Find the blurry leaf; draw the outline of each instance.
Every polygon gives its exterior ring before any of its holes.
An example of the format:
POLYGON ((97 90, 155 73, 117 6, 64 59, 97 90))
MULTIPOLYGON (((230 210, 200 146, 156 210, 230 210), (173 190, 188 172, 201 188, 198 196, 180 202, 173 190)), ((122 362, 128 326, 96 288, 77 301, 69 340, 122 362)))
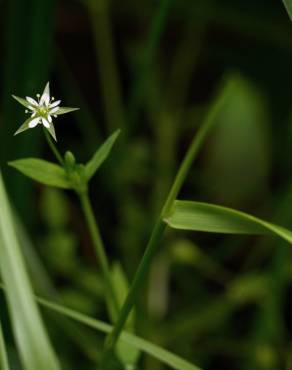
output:
POLYGON ((52 188, 47 186, 42 193, 41 203, 41 207, 42 217, 45 221, 48 226, 54 228, 61 228, 66 226, 69 220, 69 209, 66 198, 63 192, 58 189, 52 188))
POLYGON ((218 115, 216 129, 212 138, 212 143, 204 157, 205 165, 203 180, 204 191, 207 191, 211 198, 232 206, 243 204, 256 198, 265 192, 266 188, 270 162, 269 123, 268 105, 258 88, 248 80, 240 76, 235 76, 232 92, 218 115))
POLYGON ((228 296, 232 301, 240 303, 251 302, 251 301, 262 300, 268 292, 269 286, 269 281, 266 276, 252 273, 247 275, 240 276, 232 282, 229 288, 228 292, 228 296))
POLYGON ((77 240, 75 234, 72 232, 60 229, 62 230, 52 231, 45 240, 44 245, 44 253, 47 262, 52 269, 56 272, 63 275, 67 275, 76 273, 75 269, 78 263, 78 260, 76 256, 77 240))
POLYGON ((92 158, 86 165, 85 168, 85 174, 87 179, 89 180, 95 173, 108 156, 112 148, 112 147, 121 131, 117 130, 101 145, 92 158))
POLYGON ((63 168, 58 165, 51 163, 47 161, 35 158, 28 158, 24 159, 21 159, 9 162, 8 164, 18 170, 25 175, 43 184, 57 187, 67 189, 71 188, 70 182, 67 180, 66 173, 63 168))
MULTIPOLYGON (((170 367, 170 368, 178 370, 199 370, 201 369, 180 357, 154 344, 135 335, 131 334, 127 332, 122 332, 120 339, 121 340, 135 348, 144 352, 154 357, 170 367)), ((107 333, 112 332, 113 326, 99 320, 92 318, 68 308, 48 301, 40 298, 35 298, 39 303, 45 307, 68 317, 92 328, 103 332, 107 333)))
MULTIPOLYGON (((114 263, 112 270, 112 279, 116 296, 118 301, 119 308, 121 308, 128 293, 129 285, 127 279, 121 266, 119 263, 114 263)), ((135 364, 137 363, 139 356, 140 352, 128 344, 120 340, 117 344, 117 354, 119 358, 127 369, 127 366, 135 368, 135 364)), ((134 332, 134 309, 129 316, 125 328, 129 331, 134 332)))
POLYGON ((292 20, 292 0, 283 0, 284 5, 286 9, 291 20, 292 20))
POLYGON ((240 234, 276 235, 292 244, 292 232, 280 226, 267 222, 248 214, 232 209, 216 205, 198 202, 188 201, 182 201, 176 200, 169 215, 165 220, 170 227, 177 229, 199 231, 215 233, 240 234))
POLYGON ((59 291, 61 298, 63 304, 71 307, 76 310, 81 311, 89 315, 94 315, 96 311, 96 302, 88 295, 74 289, 68 288, 64 288, 59 291))
POLYGON ((171 255, 173 259, 173 262, 187 264, 185 265, 193 266, 200 271, 201 274, 206 277, 224 285, 230 280, 230 273, 208 254, 203 252, 198 245, 187 239, 177 239, 173 244, 171 250, 171 255))
POLYGON ((5 292, 15 338, 24 369, 29 370, 57 370, 60 368, 58 362, 46 333, 38 308, 34 301, 33 294, 31 286, 15 232, 15 229, 13 224, 11 211, 0 173, 0 202, 1 206, 0 219, 0 265, 1 275, 7 289, 5 292))
POLYGON ((0 369, 3 370, 9 370, 9 366, 8 361, 7 354, 4 337, 3 334, 1 325, 1 321, 0 324, 0 369))

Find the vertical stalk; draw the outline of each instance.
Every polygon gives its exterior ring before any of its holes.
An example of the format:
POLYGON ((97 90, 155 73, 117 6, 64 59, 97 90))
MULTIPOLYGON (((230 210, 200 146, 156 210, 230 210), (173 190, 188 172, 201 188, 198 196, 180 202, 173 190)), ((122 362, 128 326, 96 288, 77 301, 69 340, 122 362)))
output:
POLYGON ((94 244, 96 255, 100 263, 101 268, 107 290, 106 294, 109 296, 115 316, 117 315, 118 311, 118 303, 117 299, 112 282, 109 265, 106 255, 104 245, 100 233, 98 226, 95 219, 91 203, 90 202, 89 197, 87 192, 79 194, 80 203, 82 207, 91 236, 94 244))
POLYGON ((107 123, 109 132, 124 127, 124 111, 120 81, 116 60, 114 47, 114 43, 110 20, 108 12, 108 1, 104 0, 94 1, 96 0, 91 0, 87 2, 89 14, 91 21, 96 48, 96 54, 98 61, 100 77, 107 123))
MULTIPOLYGON (((104 245, 102 240, 98 226, 94 216, 93 210, 90 201, 87 190, 84 192, 80 192, 76 191, 79 197, 82 209, 84 213, 86 220, 93 242, 95 249, 96 255, 100 263, 102 273, 106 288, 106 292, 108 296, 109 300, 109 313, 112 311, 114 317, 116 317, 118 313, 119 308, 117 299, 112 282, 111 278, 109 265, 105 251, 104 245)), ((44 132, 49 145, 54 154, 61 165, 64 166, 64 161, 61 155, 46 129, 44 129, 44 132)))
POLYGON ((215 123, 215 119, 232 87, 230 82, 225 85, 222 93, 220 93, 206 117, 202 125, 190 146, 180 167, 162 210, 153 230, 145 251, 134 278, 127 297, 121 309, 116 323, 112 331, 105 340, 103 356, 101 362, 100 369, 104 370, 108 369, 108 364, 125 323, 130 312, 134 305, 153 257, 157 250, 164 233, 166 226, 164 219, 170 210, 185 180, 189 170, 194 160, 206 137, 215 123))

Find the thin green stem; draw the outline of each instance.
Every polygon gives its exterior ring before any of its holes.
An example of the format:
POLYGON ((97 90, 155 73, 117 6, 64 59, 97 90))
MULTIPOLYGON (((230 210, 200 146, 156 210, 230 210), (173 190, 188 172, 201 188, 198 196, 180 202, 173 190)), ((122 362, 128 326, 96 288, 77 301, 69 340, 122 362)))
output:
POLYGON ((56 158, 61 165, 64 166, 64 160, 63 160, 62 156, 58 150, 56 146, 53 142, 50 135, 46 129, 44 127, 44 133, 47 141, 56 158))
POLYGON ((96 255, 99 261, 105 283, 106 289, 109 299, 111 303, 111 308, 113 312, 114 316, 116 316, 118 312, 119 308, 117 299, 113 285, 111 277, 109 265, 105 251, 104 245, 102 240, 98 226, 96 221, 94 215, 91 203, 87 192, 83 193, 80 193, 79 196, 80 201, 91 235, 94 244, 96 255))
POLYGON ((8 361, 7 352, 6 350, 4 338, 2 330, 1 323, 0 324, 0 369, 3 370, 9 370, 9 365, 8 361))
POLYGON ((100 369, 105 370, 109 369, 108 364, 120 335, 130 312, 134 305, 143 283, 145 275, 148 271, 151 261, 157 250, 164 233, 166 226, 165 222, 163 220, 165 216, 170 210, 185 180, 189 170, 205 139, 216 121, 215 119, 218 113, 221 109, 226 97, 230 92, 230 83, 227 83, 224 87, 223 93, 220 93, 206 117, 199 131, 193 140, 176 176, 175 180, 171 188, 161 213, 156 223, 149 241, 141 261, 139 265, 127 297, 120 311, 117 321, 113 330, 106 339, 100 369))
MULTIPOLYGON (((115 319, 119 309, 118 302, 112 282, 111 277, 109 265, 105 251, 104 246, 97 223, 95 219, 91 203, 87 191, 83 192, 77 192, 90 232, 94 245, 97 258, 99 260, 103 276, 109 301, 108 302, 108 310, 115 319)), ((64 161, 56 146, 53 142, 49 134, 45 128, 44 132, 49 145, 60 164, 64 167, 64 161)))

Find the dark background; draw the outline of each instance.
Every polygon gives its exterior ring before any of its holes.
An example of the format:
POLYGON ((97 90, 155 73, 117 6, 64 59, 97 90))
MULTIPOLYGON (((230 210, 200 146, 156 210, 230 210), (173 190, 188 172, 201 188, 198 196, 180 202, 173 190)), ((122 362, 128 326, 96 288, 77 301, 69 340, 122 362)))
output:
MULTIPOLYGON (((108 320, 103 302, 103 287, 98 266, 78 202, 74 195, 47 188, 34 183, 7 166, 7 161, 23 157, 40 156, 48 160, 54 160, 38 127, 14 138, 13 134, 25 119, 23 108, 11 98, 11 94, 34 96, 50 81, 52 94, 66 106, 81 107, 80 111, 57 118, 55 124, 60 152, 72 150, 79 162, 86 162, 106 137, 118 127, 123 131, 110 157, 102 167, 91 184, 90 193, 110 259, 121 263, 129 280, 133 277, 155 220, 183 155, 209 107, 223 77, 227 75, 237 80, 237 90, 204 147, 190 174, 179 198, 207 201, 237 208, 291 228, 292 202, 291 154, 292 132, 291 89, 292 27, 281 0, 223 0, 105 1, 0 0, 0 52, 1 94, 0 117, 0 155, 1 167, 10 197, 29 235, 28 250, 38 257, 31 268, 37 290, 44 296, 54 297, 53 285, 66 305, 101 319, 108 320)), ((273 238, 210 235, 169 231, 153 264, 136 312, 136 333, 169 349, 206 369, 265 370, 292 369, 292 343, 291 290, 292 270, 290 246, 273 238)), ((95 369, 103 337, 81 328, 77 338, 61 319, 44 312, 56 348, 65 369, 95 369)), ((164 369, 156 361, 142 356, 139 369, 164 369)), ((8 322, 4 330, 10 339, 10 327, 8 322)), ((11 338, 10 356, 15 355, 11 338)))

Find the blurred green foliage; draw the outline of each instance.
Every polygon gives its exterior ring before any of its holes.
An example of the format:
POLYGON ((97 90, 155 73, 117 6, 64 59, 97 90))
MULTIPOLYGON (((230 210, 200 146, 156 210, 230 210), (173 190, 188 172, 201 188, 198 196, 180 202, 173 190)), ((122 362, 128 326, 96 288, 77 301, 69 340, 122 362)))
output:
MULTIPOLYGON (((182 156, 209 106, 211 98, 223 75, 233 72, 239 76, 238 88, 204 148, 183 189, 182 198, 207 201, 235 207, 292 228, 292 183, 291 170, 292 124, 291 93, 292 26, 281 1, 181 0, 134 1, 78 0, 10 0, 0 2, 1 94, 0 117, 0 162, 12 201, 33 242, 28 241, 25 252, 36 289, 46 297, 57 297, 69 306, 102 319, 108 320, 103 302, 104 289, 98 265, 82 214, 74 195, 37 185, 7 167, 6 161, 39 154, 46 159, 53 160, 38 128, 13 138, 13 133, 23 120, 24 112, 11 98, 11 94, 34 96, 50 79, 52 92, 67 105, 81 107, 75 115, 59 118, 56 127, 61 152, 72 150, 80 162, 85 162, 94 152, 97 146, 116 128, 122 128, 121 137, 108 161, 102 167, 90 191, 110 259, 119 262, 125 269, 128 281, 132 279, 149 234, 182 156)), ((292 369, 292 340, 291 293, 292 269, 290 247, 278 240, 263 238, 207 235, 170 231, 153 265, 136 311, 135 326, 140 335, 172 350, 206 369, 261 370, 292 369)), ((103 337, 47 314, 48 326, 65 369, 96 369, 103 337)), ((15 360, 15 369, 19 369, 9 325, 1 320, 7 338, 9 357, 15 360)), ((140 357, 140 369, 163 370, 163 366, 153 359, 140 357)), ((7 316, 1 299, 1 319, 7 316)))

